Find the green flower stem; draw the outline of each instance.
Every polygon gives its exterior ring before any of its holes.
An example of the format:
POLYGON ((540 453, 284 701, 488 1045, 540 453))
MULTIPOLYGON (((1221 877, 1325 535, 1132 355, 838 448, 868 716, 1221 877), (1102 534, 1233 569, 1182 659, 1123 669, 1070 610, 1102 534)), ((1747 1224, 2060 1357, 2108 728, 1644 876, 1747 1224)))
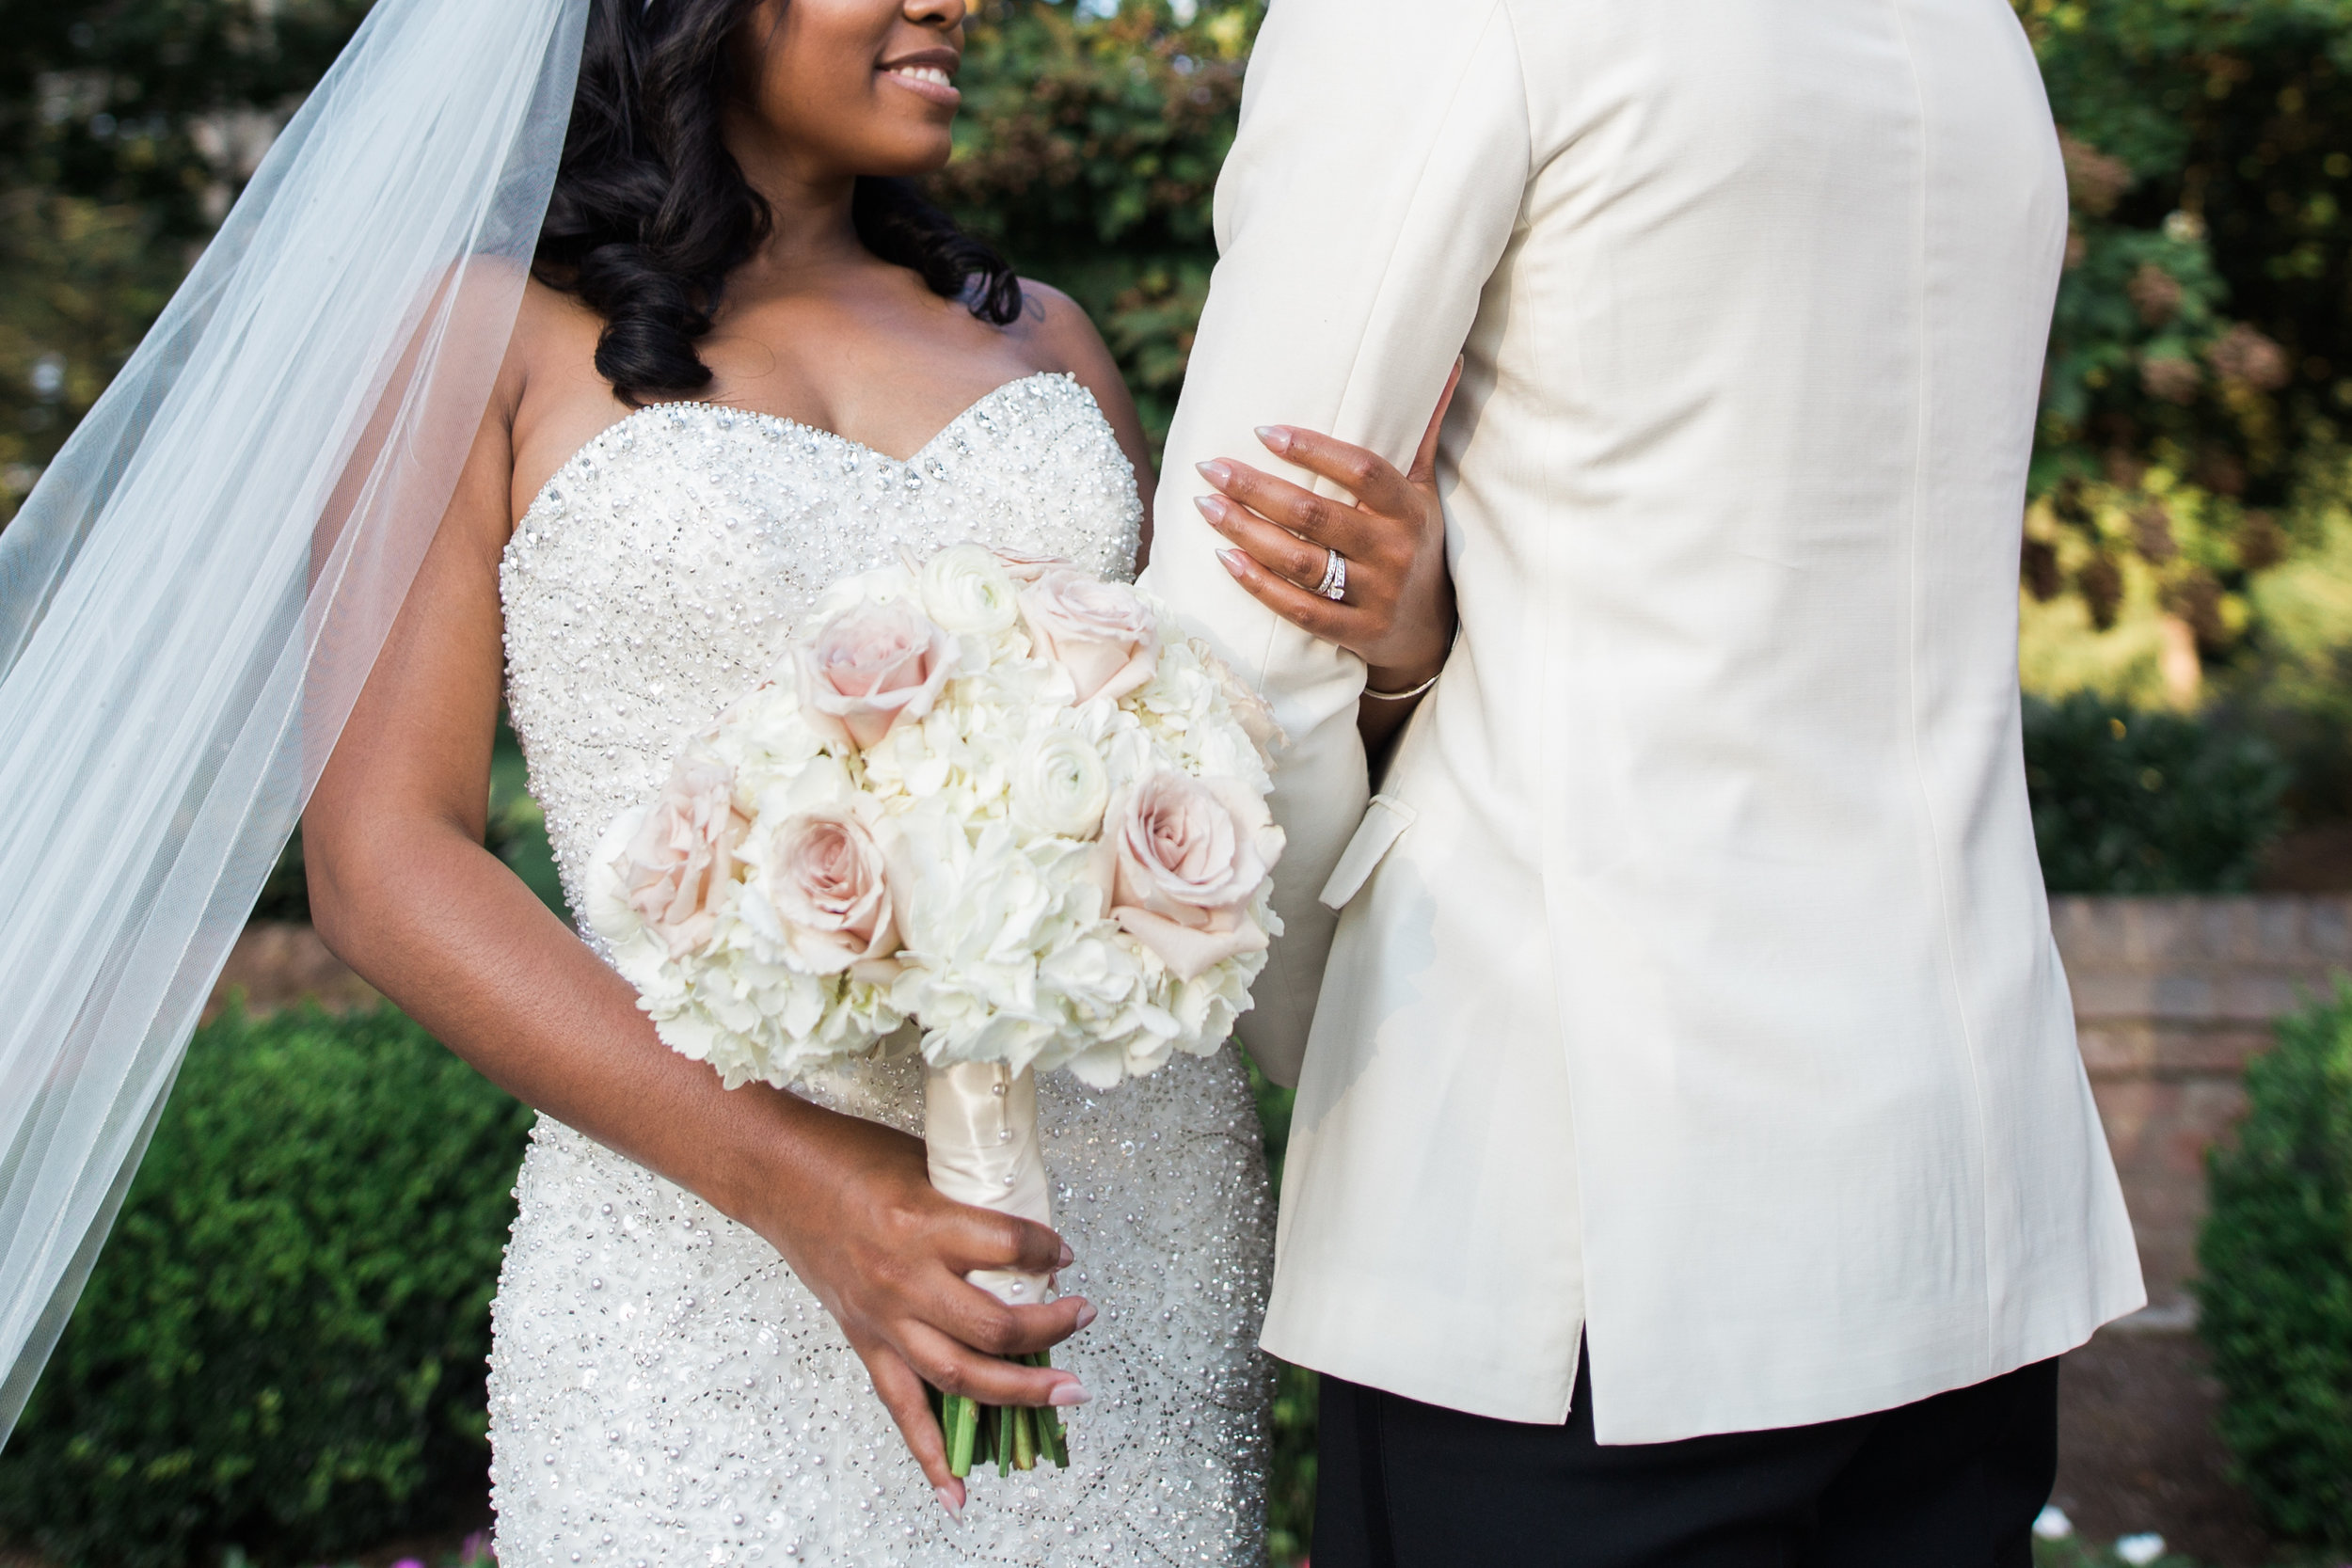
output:
MULTIPOLYGON (((1000 1476, 1034 1469, 1042 1458, 1064 1469, 1070 1465, 1066 1435, 1057 1412, 1050 1408, 982 1406, 967 1396, 945 1396, 933 1391, 932 1403, 941 1424, 952 1475, 966 1478, 976 1465, 996 1464, 1000 1476)), ((1039 1368, 1051 1367, 1049 1353, 1038 1352, 1016 1358, 1022 1364, 1039 1368)))
POLYGON ((973 1400, 964 1396, 947 1396, 945 1401, 946 1413, 945 1433, 946 1438, 951 1473, 960 1479, 968 1475, 974 1461, 976 1441, 978 1434, 978 1408, 973 1400))
POLYGON ((1026 1407, 1016 1410, 1014 1423, 1013 1462, 1015 1468, 1025 1471, 1035 1469, 1039 1449, 1036 1412, 1026 1407))

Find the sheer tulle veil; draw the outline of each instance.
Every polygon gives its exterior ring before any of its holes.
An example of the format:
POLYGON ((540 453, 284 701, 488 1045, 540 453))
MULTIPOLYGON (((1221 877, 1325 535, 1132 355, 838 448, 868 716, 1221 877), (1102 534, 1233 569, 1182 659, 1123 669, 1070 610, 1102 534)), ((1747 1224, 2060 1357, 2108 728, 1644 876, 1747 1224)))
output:
POLYGON ((155 327, 0 537, 0 1431, 12 1426, 78 1295, 163 1106, 201 1006, 376 657, 455 483, 502 360, 563 146, 590 0, 382 0, 288 130, 155 327))

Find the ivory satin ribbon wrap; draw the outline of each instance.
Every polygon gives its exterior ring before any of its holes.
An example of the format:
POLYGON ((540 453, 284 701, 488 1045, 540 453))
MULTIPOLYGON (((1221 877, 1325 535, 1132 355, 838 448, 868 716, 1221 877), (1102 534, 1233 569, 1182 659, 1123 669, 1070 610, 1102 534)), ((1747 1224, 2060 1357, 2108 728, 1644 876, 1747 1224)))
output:
MULTIPOLYGON (((930 1178, 937 1190, 954 1200, 1052 1226, 1050 1199, 1038 1132, 1036 1082, 1031 1071, 1015 1072, 1001 1063, 968 1063, 925 1067, 926 1132, 930 1178)), ((1034 1305, 1048 1299, 1049 1275, 1004 1270, 977 1270, 967 1275, 968 1281, 1009 1305, 1034 1305)))

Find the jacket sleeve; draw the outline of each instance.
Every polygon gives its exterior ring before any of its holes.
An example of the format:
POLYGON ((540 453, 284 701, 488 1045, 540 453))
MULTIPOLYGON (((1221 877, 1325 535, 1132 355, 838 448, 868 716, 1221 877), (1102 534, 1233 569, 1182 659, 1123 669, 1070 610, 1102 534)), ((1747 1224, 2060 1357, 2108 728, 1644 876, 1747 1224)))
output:
POLYGON ((1276 876, 1276 906, 1286 927, 1237 1032, 1269 1078, 1295 1084, 1337 920, 1316 898, 1364 811, 1367 764, 1353 723, 1364 668, 1355 657, 1308 636, 1261 606, 1232 580, 1215 555, 1222 543, 1193 504, 1207 489, 1194 465, 1224 455, 1307 483, 1266 452, 1252 432, 1269 422, 1324 431, 1405 464, 1418 441, 1518 217, 1531 161, 1526 91, 1504 0, 1277 0, 1250 60, 1237 140, 1219 178, 1216 201, 1219 256, 1170 435, 1155 509, 1156 531, 1146 583, 1268 700, 1290 742, 1279 757, 1272 808, 1289 841, 1276 876))

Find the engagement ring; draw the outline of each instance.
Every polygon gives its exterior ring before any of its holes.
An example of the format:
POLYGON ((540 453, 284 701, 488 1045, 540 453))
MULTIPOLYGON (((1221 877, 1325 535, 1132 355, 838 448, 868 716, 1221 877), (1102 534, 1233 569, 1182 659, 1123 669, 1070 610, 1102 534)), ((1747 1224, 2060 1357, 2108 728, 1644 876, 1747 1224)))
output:
POLYGON ((1345 595, 1346 560, 1336 550, 1327 547, 1326 571, 1316 592, 1332 601, 1343 601, 1345 595))

